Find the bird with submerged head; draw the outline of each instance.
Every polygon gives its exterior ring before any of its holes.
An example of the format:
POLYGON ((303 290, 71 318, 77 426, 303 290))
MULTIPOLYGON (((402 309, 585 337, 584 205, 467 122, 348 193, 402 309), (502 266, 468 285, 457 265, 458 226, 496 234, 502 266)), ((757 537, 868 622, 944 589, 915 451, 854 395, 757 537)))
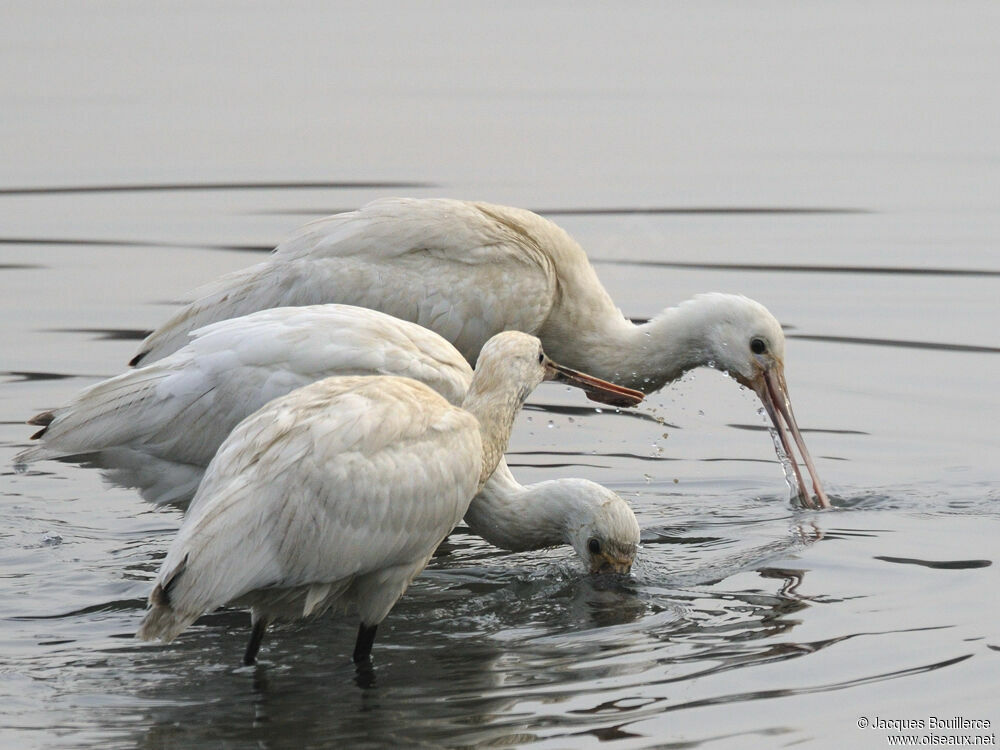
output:
POLYGON ((616 493, 596 483, 576 478, 549 480, 526 486, 520 485, 509 472, 498 468, 467 509, 464 520, 471 530, 495 546, 512 551, 524 551, 569 544, 592 573, 628 574, 636 556, 640 538, 640 528, 631 507, 616 493))
POLYGON ((486 203, 441 199, 385 198, 371 202, 359 209, 311 222, 280 244, 266 261, 228 275, 196 292, 197 297, 146 338, 131 364, 156 360, 183 346, 190 331, 208 323, 271 307, 338 302, 376 309, 432 329, 454 344, 469 362, 474 362, 487 338, 503 330, 519 330, 538 336, 554 358, 607 380, 652 393, 690 369, 707 366, 725 371, 759 395, 790 460, 797 466, 792 444, 798 448, 812 480, 812 493, 797 469, 795 478, 802 503, 830 506, 794 417, 784 377, 784 338, 777 320, 762 305, 740 295, 706 294, 665 310, 646 323, 637 326, 623 315, 601 284, 584 251, 562 228, 530 211, 486 203))
POLYGON ((513 331, 496 335, 484 348, 461 409, 413 379, 390 376, 332 377, 273 400, 236 426, 213 457, 181 528, 161 566, 146 615, 137 634, 138 638, 172 640, 204 613, 231 602, 250 606, 253 627, 243 662, 254 663, 269 621, 314 616, 330 608, 355 607, 361 620, 353 654, 356 663, 368 662, 377 627, 441 542, 464 515, 472 498, 493 472, 504 451, 516 413, 533 388, 548 378, 604 395, 623 406, 638 403, 643 394, 558 366, 546 357, 537 338, 513 331))
MULTIPOLYGON (((152 501, 186 504, 194 493, 210 460, 235 426, 271 400, 317 380, 337 375, 393 375, 410 377, 428 385, 454 405, 461 405, 474 375, 471 367, 454 347, 430 329, 371 310, 342 304, 267 309, 197 330, 188 345, 162 359, 84 388, 64 407, 39 414, 29 422, 43 427, 32 436, 39 444, 20 453, 14 461, 23 464, 45 458, 85 454, 92 463, 111 471, 114 482, 137 486, 152 501)), ((626 550, 634 556, 640 529, 626 500, 598 484, 582 479, 556 479, 523 486, 513 476, 504 459, 471 504, 465 520, 470 531, 505 549, 524 550, 571 544, 589 569, 602 562, 587 546, 591 537, 601 549, 620 550, 614 570, 627 573, 626 550), (587 539, 578 539, 581 527, 589 530, 587 539)))

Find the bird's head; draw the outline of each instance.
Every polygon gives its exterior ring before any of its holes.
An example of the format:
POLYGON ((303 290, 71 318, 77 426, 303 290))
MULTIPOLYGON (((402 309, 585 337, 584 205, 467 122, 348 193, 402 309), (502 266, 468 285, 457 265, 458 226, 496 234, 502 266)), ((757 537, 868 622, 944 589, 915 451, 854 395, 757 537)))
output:
POLYGON ((763 305, 740 295, 710 294, 695 298, 711 316, 706 326, 704 364, 724 372, 757 394, 771 420, 794 470, 800 497, 807 506, 812 506, 812 497, 799 471, 792 441, 796 444, 810 474, 818 507, 831 507, 823 489, 793 413, 784 374, 785 337, 779 322, 763 305))
POLYGON ((614 492, 596 483, 581 479, 567 480, 560 480, 564 490, 572 493, 571 508, 567 514, 566 541, 571 544, 591 573, 608 573, 627 574, 630 570, 637 552, 640 538, 640 529, 633 511, 626 501, 614 492))
POLYGON ((723 294, 698 295, 696 300, 710 303, 711 318, 705 339, 707 365, 724 372, 745 385, 753 381, 763 370, 783 369, 785 338, 780 323, 763 305, 743 296, 723 294))
POLYGON ((470 392, 484 386, 499 387, 500 382, 518 386, 521 403, 542 380, 555 380, 583 390, 593 399, 618 406, 634 406, 642 401, 644 394, 636 390, 608 382, 554 363, 545 354, 538 338, 525 333, 514 331, 505 331, 494 336, 487 341, 479 355, 470 392))

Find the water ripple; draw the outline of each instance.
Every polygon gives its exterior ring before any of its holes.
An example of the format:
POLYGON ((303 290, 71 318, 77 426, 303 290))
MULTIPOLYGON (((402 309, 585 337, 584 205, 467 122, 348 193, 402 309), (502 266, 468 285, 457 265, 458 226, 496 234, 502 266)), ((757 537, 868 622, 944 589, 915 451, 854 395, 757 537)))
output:
POLYGON ((921 349, 935 351, 981 353, 1000 353, 1000 347, 973 345, 878 338, 801 334, 788 334, 786 338, 829 343, 840 343, 889 347, 921 349))
POLYGON ((96 340, 116 340, 141 341, 153 331, 142 329, 116 328, 55 328, 53 329, 43 329, 44 332, 55 333, 85 334, 93 335, 96 340))
POLYGON ((333 189, 420 189, 438 187, 433 183, 418 181, 390 181, 353 180, 349 181, 282 181, 147 183, 44 186, 0 187, 0 196, 10 196, 97 193, 219 191, 270 190, 333 189))
POLYGON ((874 559, 892 563, 915 565, 935 569, 949 570, 974 569, 988 567, 992 565, 992 561, 983 559, 963 560, 939 561, 924 560, 915 558, 896 557, 876 555, 874 559))
POLYGON ((74 374, 33 371, 2 371, 0 376, 6 376, 11 379, 5 381, 10 383, 17 382, 27 382, 57 380, 69 379, 81 376, 74 374))
POLYGON ((774 264, 753 263, 697 262, 662 260, 651 260, 620 258, 616 259, 591 257, 591 262, 595 264, 715 271, 727 271, 781 273, 853 274, 876 275, 954 276, 963 277, 1000 277, 1000 270, 990 269, 971 269, 936 267, 862 266, 858 265, 774 264))

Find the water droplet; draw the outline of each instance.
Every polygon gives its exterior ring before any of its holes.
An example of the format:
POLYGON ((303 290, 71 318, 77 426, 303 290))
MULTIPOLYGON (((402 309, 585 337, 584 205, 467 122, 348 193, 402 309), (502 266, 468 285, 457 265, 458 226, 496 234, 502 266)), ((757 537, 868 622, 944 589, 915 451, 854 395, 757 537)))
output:
POLYGON ((550 419, 547 423, 547 428, 549 429, 553 429, 555 426, 553 421, 551 420, 550 419))

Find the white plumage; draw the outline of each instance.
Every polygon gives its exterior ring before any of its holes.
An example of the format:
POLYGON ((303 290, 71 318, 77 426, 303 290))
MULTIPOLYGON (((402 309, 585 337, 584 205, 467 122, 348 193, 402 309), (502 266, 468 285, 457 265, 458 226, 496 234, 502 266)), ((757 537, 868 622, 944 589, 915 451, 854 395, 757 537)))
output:
MULTIPOLYGON (((234 426, 270 401, 314 381, 336 375, 398 375, 422 381, 454 405, 460 405, 472 380, 473 370, 453 346, 429 330, 373 310, 333 304, 268 310, 210 325, 195 332, 189 344, 165 358, 84 389, 67 406, 36 416, 31 422, 47 426, 36 434, 42 445, 22 452, 15 460, 24 463, 48 457, 91 453, 99 464, 144 484, 145 494, 159 501, 184 502, 194 494, 205 468, 234 426)), ((629 505, 613 492, 586 480, 553 480, 525 487, 517 483, 503 460, 486 486, 473 502, 466 522, 472 531, 507 549, 531 549, 570 543, 590 569, 609 564, 626 571, 638 544, 639 529, 629 505), (602 554, 593 554, 589 540, 596 540, 602 554), (616 549, 610 564, 607 554, 616 549)))
POLYGON ((280 245, 268 261, 226 276, 196 292, 197 300, 181 310, 144 341, 133 363, 153 361, 185 345, 187 333, 206 324, 267 308, 336 302, 380 310, 401 319, 410 320, 439 333, 474 363, 481 347, 494 334, 504 330, 538 331, 552 307, 557 277, 548 250, 561 245, 541 233, 563 233, 554 225, 527 211, 447 200, 385 199, 368 204, 364 209, 312 222, 280 245))
POLYGON ((439 544, 461 518, 476 488, 483 461, 478 426, 472 416, 453 407, 426 387, 402 378, 331 378, 304 387, 272 403, 240 424, 221 448, 163 565, 139 637, 172 640, 201 614, 244 596, 253 607, 253 621, 304 617, 322 611, 335 603, 357 606, 362 623, 377 626, 439 544))
MULTIPOLYGON (((506 445, 516 412, 532 389, 545 377, 577 377, 546 360, 537 339, 515 331, 498 335, 485 349, 461 409, 451 404, 428 387, 411 379, 391 377, 327 378, 276 399, 240 423, 224 442, 209 466, 182 527, 162 565, 138 637, 173 639, 200 615, 235 599, 251 605, 254 629, 244 661, 252 663, 269 620, 309 616, 333 606, 356 606, 361 622, 354 659, 367 660, 376 628, 440 542, 463 516, 472 497, 494 469, 506 445)), ((608 385, 620 397, 630 397, 621 389, 608 385)), ((581 387, 596 387, 592 378, 581 387)))
MULTIPOLYGON (((132 363, 154 361, 185 345, 187 332, 208 323, 271 307, 340 302, 379 310, 437 331, 473 363, 487 338, 503 330, 518 330, 537 335, 553 358, 605 379, 651 393, 694 367, 713 366, 755 390, 771 416, 790 457, 794 440, 810 473, 818 505, 829 504, 791 411, 783 374, 784 336, 777 321, 761 304, 737 295, 705 294, 666 310, 644 325, 635 325, 625 318, 605 291, 580 246, 557 225, 529 211, 483 203, 438 199, 381 199, 356 210, 312 222, 277 247, 267 261, 226 276, 198 291, 196 298, 145 339, 132 363)), ((795 467, 800 496, 808 505, 813 498, 795 467)))
POLYGON ((42 443, 21 453, 15 460, 25 463, 44 458, 100 452, 99 463, 110 467, 154 465, 145 473, 187 478, 153 500, 182 502, 192 495, 203 470, 224 439, 239 422, 272 399, 320 379, 335 375, 391 374, 413 378, 429 385, 454 404, 461 403, 473 371, 448 342, 420 327, 373 311, 341 305, 269 309, 243 318, 222 321, 194 332, 187 346, 164 359, 95 384, 81 391, 67 406, 35 416, 30 423, 46 426, 34 436, 42 443))

